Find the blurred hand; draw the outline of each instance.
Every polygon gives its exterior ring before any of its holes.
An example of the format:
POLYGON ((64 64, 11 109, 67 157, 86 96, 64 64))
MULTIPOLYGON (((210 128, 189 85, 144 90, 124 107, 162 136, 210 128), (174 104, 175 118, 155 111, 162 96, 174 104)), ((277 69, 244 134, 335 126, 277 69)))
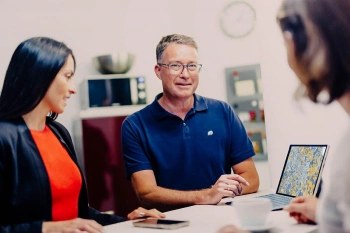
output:
POLYGON ((238 196, 242 194, 242 184, 249 187, 249 183, 242 177, 236 174, 230 174, 228 175, 221 175, 219 179, 217 181, 207 192, 207 197, 205 203, 201 203, 204 204, 216 204, 220 202, 223 197, 233 197, 238 196))
POLYGON ((141 207, 138 208, 132 212, 128 214, 127 218, 129 219, 127 220, 132 220, 144 217, 162 218, 165 218, 165 215, 156 209, 154 209, 148 210, 141 207))
POLYGON ((82 219, 80 218, 76 218, 76 219, 64 221, 50 222, 44 222, 42 226, 42 232, 45 233, 87 233, 102 233, 103 231, 103 227, 95 221, 93 220, 82 219))
POLYGON ((242 230, 238 228, 233 225, 229 225, 225 226, 220 229, 219 230, 217 233, 249 233, 248 231, 242 230))
POLYGON ((291 217, 295 218, 298 223, 306 223, 315 222, 316 209, 318 201, 318 198, 313 196, 301 196, 293 199, 289 205, 284 207, 283 210, 288 211, 291 217))

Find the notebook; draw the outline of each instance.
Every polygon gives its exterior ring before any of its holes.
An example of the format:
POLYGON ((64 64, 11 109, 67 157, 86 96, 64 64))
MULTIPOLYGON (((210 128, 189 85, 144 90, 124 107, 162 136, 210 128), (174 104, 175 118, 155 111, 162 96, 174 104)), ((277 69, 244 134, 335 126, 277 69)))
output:
POLYGON ((290 203, 293 198, 297 196, 310 195, 316 195, 320 183, 322 171, 326 160, 327 152, 327 145, 290 145, 289 149, 282 172, 276 193, 255 197, 258 198, 269 198, 272 203, 272 210, 279 210, 290 203))

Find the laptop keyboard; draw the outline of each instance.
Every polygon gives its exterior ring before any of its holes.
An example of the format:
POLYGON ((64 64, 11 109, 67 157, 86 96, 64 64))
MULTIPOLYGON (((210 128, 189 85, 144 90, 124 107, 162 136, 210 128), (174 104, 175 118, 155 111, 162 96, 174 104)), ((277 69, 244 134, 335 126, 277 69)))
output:
POLYGON ((267 194, 269 195, 265 195, 257 197, 258 198, 267 198, 271 200, 272 206, 272 210, 279 209, 283 208, 284 206, 288 205, 293 198, 293 197, 286 196, 282 195, 274 194, 267 194))

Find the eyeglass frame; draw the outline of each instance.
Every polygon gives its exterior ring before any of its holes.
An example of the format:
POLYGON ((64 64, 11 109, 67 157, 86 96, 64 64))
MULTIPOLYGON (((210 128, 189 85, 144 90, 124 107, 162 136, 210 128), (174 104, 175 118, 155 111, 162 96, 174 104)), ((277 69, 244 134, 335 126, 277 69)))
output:
POLYGON ((170 74, 171 70, 170 72, 170 64, 178 64, 182 66, 182 70, 180 68, 179 71, 181 70, 182 71, 178 73, 178 74, 182 74, 184 70, 185 66, 186 68, 189 74, 190 73, 195 71, 190 71, 188 68, 189 65, 197 64, 195 65, 200 66, 196 69, 198 69, 198 73, 199 73, 202 67, 202 64, 195 63, 183 64, 176 62, 172 63, 157 63, 157 65, 162 66, 167 66, 170 74))

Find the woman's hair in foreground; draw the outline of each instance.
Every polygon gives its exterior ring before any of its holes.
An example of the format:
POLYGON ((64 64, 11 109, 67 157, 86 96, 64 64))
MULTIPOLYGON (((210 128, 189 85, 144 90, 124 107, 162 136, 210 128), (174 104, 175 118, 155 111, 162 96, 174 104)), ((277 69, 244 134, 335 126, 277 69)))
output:
POLYGON ((306 85, 306 94, 312 101, 317 102, 317 97, 321 91, 326 90, 329 94, 328 104, 329 103, 350 91, 350 7, 350 0, 285 0, 282 6, 277 19, 283 32, 287 31, 291 32, 295 46, 295 53, 298 63, 309 79, 306 85))
MULTIPOLYGON (((45 37, 36 37, 24 41, 17 47, 10 61, 5 77, 0 99, 0 120, 8 120, 17 118, 32 111, 40 102, 45 95, 49 87, 62 67, 65 63, 69 55, 72 55, 75 64, 74 56, 71 49, 67 47, 64 43, 45 37)), ((49 116, 53 119, 57 118, 57 113, 50 112, 49 116)))

